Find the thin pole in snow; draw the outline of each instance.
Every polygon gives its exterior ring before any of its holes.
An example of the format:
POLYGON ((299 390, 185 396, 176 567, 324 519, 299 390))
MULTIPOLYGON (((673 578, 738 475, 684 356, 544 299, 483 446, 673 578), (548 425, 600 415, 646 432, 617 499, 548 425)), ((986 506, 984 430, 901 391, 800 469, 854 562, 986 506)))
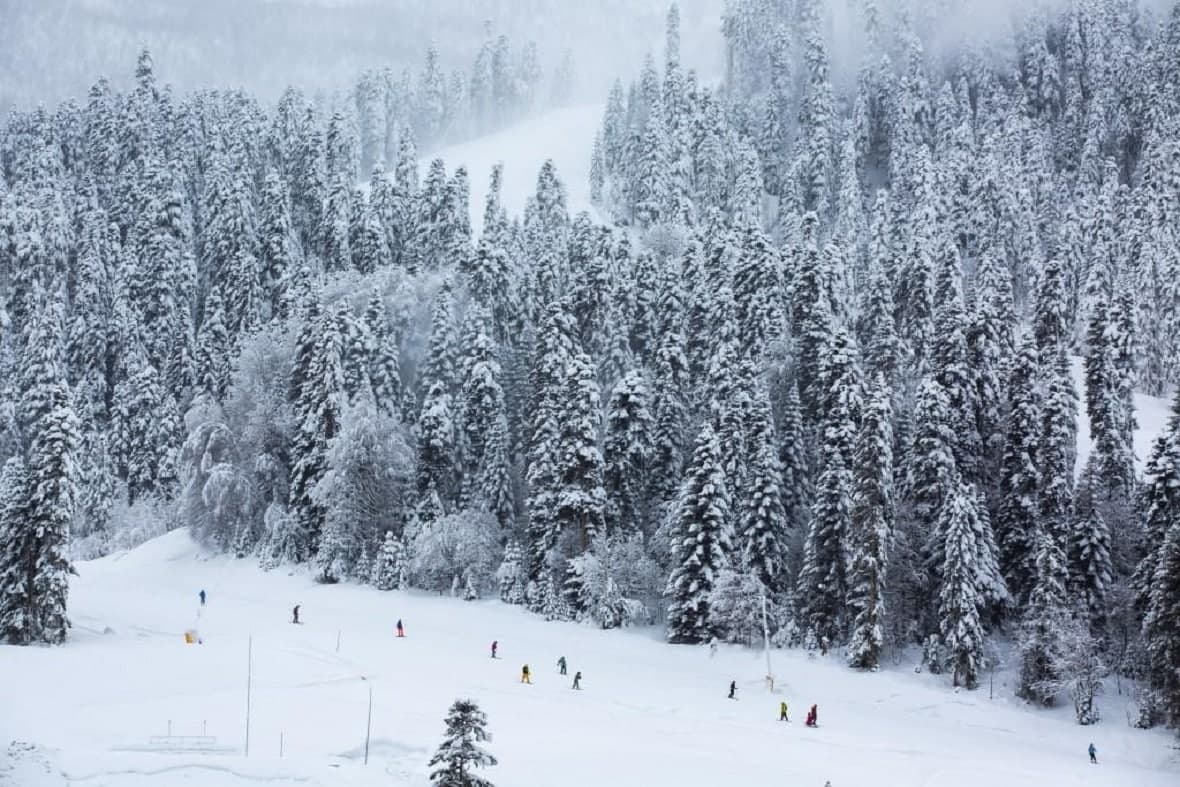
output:
POLYGON ((336 644, 336 653, 340 653, 341 640, 342 630, 338 629, 338 634, 336 644))
POLYGON ((364 765, 368 764, 370 744, 371 723, 372 709, 372 684, 365 675, 360 678, 368 683, 368 710, 366 726, 366 731, 364 755, 364 765))
POLYGON ((172 731, 172 724, 171 720, 168 720, 167 725, 167 734, 170 738, 172 734, 171 729, 172 731))
POLYGON ((280 749, 279 754, 280 760, 283 756, 284 750, 284 734, 281 730, 280 735, 280 749))
POLYGON ((246 712, 245 741, 244 753, 247 758, 249 754, 250 720, 251 702, 252 676, 252 635, 248 640, 248 658, 247 681, 246 712))

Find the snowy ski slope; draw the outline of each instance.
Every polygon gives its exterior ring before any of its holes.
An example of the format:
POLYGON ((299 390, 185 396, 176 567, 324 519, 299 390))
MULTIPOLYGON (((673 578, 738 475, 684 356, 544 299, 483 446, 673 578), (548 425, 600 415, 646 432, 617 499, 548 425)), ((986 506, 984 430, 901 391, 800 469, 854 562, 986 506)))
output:
POLYGON ((0 785, 86 785, 426 785, 428 759, 440 740, 447 705, 459 696, 472 696, 486 709, 499 766, 485 774, 501 787, 758 784, 848 787, 1023 787, 1173 787, 1180 782, 1180 766, 1167 733, 1135 731, 1125 723, 1126 698, 1108 692, 1102 724, 1089 729, 1073 725, 1070 710, 1033 711, 1013 700, 1007 675, 998 676, 994 701, 986 689, 955 694, 940 677, 915 674, 907 663, 874 675, 854 673, 834 658, 810 660, 800 651, 774 652, 779 692, 767 692, 761 653, 724 647, 711 659, 706 648, 663 645, 656 630, 603 632, 574 624, 549 623, 493 600, 476 602, 351 586, 317 586, 306 573, 262 572, 250 561, 207 555, 181 529, 129 553, 81 564, 72 591, 73 638, 64 648, 0 648, 0 746, 8 748, 7 765, 0 756, 0 785), (208 754, 182 751, 187 741, 149 744, 170 726, 173 736, 209 734, 219 749, 208 754), (253 636, 250 754, 245 758, 247 642, 253 636), (554 667, 561 654, 584 675, 584 690, 576 693, 554 667), (369 686, 374 691, 370 764, 362 764, 369 686), (811 703, 819 703, 820 729, 806 729, 800 721, 811 703), (790 702, 792 724, 776 722, 779 699, 790 702), (205 644, 184 645, 182 633, 196 625, 205 644), (519 684, 519 669, 527 661, 534 673, 534 686, 519 684), (1093 740, 1102 764, 1088 765, 1084 749, 1093 740), (303 626, 289 623, 293 604, 302 603, 303 626), (208 591, 208 605, 198 619, 197 592, 208 591), (730 679, 739 684, 738 701, 725 699, 730 679), (406 622, 407 638, 393 636, 398 617, 406 622), (499 640, 501 659, 488 658, 491 640, 499 640))

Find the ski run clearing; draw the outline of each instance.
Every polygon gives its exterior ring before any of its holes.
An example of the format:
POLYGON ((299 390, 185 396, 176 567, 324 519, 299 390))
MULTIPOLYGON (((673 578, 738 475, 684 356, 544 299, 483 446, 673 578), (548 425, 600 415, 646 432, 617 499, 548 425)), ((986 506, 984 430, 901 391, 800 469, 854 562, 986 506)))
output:
POLYGON ((511 218, 523 216, 528 197, 536 193, 537 176, 545 161, 551 159, 566 190, 566 203, 571 217, 584 210, 599 219, 590 199, 589 173, 595 133, 602 119, 603 105, 594 104, 567 108, 541 114, 496 133, 428 153, 420 161, 421 173, 425 173, 431 160, 438 158, 444 161, 449 172, 460 166, 466 167, 470 186, 470 218, 476 233, 481 228, 492 169, 498 162, 504 165, 501 202, 511 218))
POLYGON ((990 701, 986 679, 978 691, 954 693, 945 677, 915 673, 907 661, 874 675, 844 668, 837 655, 811 660, 800 650, 773 651, 776 693, 767 691, 763 653, 723 646, 712 659, 707 648, 664 645, 657 629, 604 632, 576 624, 551 623, 493 599, 475 602, 347 585, 318 586, 305 571, 262 573, 252 561, 207 554, 180 529, 132 551, 79 565, 72 591, 73 637, 62 648, 0 647, 0 738, 8 748, 6 765, 0 759, 0 784, 19 786, 188 784, 427 785, 427 761, 441 739, 445 711, 456 697, 474 697, 487 713, 493 738, 488 747, 501 763, 484 774, 499 786, 772 784, 844 787, 1009 787, 1032 786, 1173 787, 1180 782, 1180 763, 1169 733, 1131 729, 1125 720, 1129 699, 1108 686, 1101 725, 1087 728, 1072 723, 1072 709, 1031 710, 1012 697, 1011 675, 998 672, 990 701), (253 650, 249 757, 245 756, 248 639, 253 650), (577 693, 555 668, 561 655, 585 677, 577 693), (363 765, 369 687, 373 696, 370 761, 363 765), (808 730, 801 721, 811 703, 818 703, 820 728, 808 730), (183 631, 197 627, 204 644, 185 645, 183 631), (791 724, 776 721, 782 699, 790 703, 791 724), (535 685, 520 685, 519 670, 528 662, 535 685), (1100 766, 1087 763, 1086 746, 1097 745, 1100 766), (298 602, 305 624, 291 625, 291 607, 298 602), (725 698, 730 679, 738 681, 738 701, 725 698), (208 752, 188 751, 203 733, 208 752), (407 637, 395 638, 394 624, 404 620, 407 637), (489 658, 491 641, 498 640, 501 659, 489 658), (197 593, 208 592, 208 606, 200 612, 197 593))

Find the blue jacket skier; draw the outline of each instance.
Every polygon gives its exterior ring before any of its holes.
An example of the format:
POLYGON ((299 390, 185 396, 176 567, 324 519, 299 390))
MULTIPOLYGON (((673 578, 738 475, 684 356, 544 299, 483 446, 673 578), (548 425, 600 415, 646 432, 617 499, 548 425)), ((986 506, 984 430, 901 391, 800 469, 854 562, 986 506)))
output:
POLYGON ((202 589, 199 593, 200 606, 205 606, 206 602, 206 592, 202 589))
POLYGON ((1088 748, 1088 752, 1091 763, 1095 764, 1097 763, 1096 754, 1096 749, 1095 745, 1091 742, 1088 748))

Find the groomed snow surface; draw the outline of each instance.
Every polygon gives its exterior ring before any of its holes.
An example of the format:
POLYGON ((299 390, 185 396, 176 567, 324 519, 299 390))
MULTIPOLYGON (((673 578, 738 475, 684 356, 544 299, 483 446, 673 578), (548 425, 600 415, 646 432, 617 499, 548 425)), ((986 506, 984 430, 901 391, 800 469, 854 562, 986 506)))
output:
POLYGON ((1126 725, 1127 698, 1107 692, 1100 726, 1078 727, 1069 709, 1032 710, 1012 698, 1010 675, 998 675, 994 701, 986 688, 954 694, 943 677, 915 673, 906 662, 874 675, 847 670, 835 656, 810 660, 800 651, 774 651, 777 692, 768 693, 762 653, 724 646, 711 658, 706 648, 666 645, 656 629, 605 632, 576 624, 550 623, 494 600, 476 602, 348 585, 318 586, 306 572, 261 572, 252 561, 207 554, 181 529, 130 552, 80 564, 71 594, 74 632, 67 646, 56 648, 0 647, 0 741, 0 784, 27 787, 70 784, 91 785, 427 785, 427 761, 441 739, 445 712, 456 697, 473 697, 487 712, 497 766, 484 774, 502 787, 785 784, 794 787, 874 787, 1167 786, 1180 784, 1180 767, 1168 733, 1138 731, 1126 725), (208 734, 216 739, 212 753, 183 751, 189 741, 150 742, 170 725, 173 736, 208 734), (254 638, 249 757, 244 756, 248 640, 254 638), (582 691, 573 691, 554 665, 562 654, 584 677, 582 691), (371 761, 362 764, 369 687, 373 692, 371 761), (810 703, 818 703, 820 728, 808 730, 801 721, 810 703), (185 645, 182 632, 197 627, 204 644, 185 645), (776 721, 781 699, 790 702, 791 724, 776 721), (520 666, 532 667, 534 686, 519 684, 520 666), (1086 746, 1095 742, 1101 765, 1087 763, 1086 746), (730 679, 738 682, 738 701, 725 698, 730 679), (298 602, 304 625, 291 624, 291 607, 298 602), (396 639, 393 626, 401 618, 408 636, 396 639), (491 641, 499 640, 500 660, 488 657, 491 641), (197 593, 208 592, 208 606, 200 611, 197 593))

